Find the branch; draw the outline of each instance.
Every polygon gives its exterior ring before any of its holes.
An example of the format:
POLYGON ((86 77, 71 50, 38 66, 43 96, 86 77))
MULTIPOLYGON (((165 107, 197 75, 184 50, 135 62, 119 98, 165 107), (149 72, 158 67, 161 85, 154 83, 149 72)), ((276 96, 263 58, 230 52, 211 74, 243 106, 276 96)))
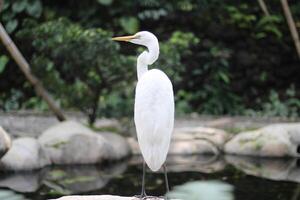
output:
POLYGON ((31 71, 30 66, 14 43, 6 32, 2 24, 0 22, 0 38, 2 42, 23 73, 28 80, 34 87, 36 91, 37 94, 47 103, 49 107, 54 113, 58 119, 58 120, 62 121, 66 120, 66 118, 58 107, 55 103, 54 101, 51 97, 38 79, 31 71))
POLYGON ((4 3, 4 1, 2 0, 0 0, 0 15, 2 10, 4 3))
POLYGON ((294 20, 291 13, 287 0, 281 0, 281 2, 286 19, 292 36, 294 43, 295 46, 299 57, 300 59, 300 42, 299 37, 294 20))
POLYGON ((260 7, 265 15, 268 16, 270 16, 270 14, 266 5, 264 1, 265 0, 258 0, 258 2, 260 6, 260 7))

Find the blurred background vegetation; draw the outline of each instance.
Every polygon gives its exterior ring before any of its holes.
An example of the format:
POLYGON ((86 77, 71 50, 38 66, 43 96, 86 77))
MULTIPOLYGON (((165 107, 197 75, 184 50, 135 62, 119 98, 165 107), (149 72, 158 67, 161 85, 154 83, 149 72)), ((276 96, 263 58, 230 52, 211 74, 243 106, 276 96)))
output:
MULTIPOLYGON (((133 114, 134 87, 136 82, 135 58, 142 49, 130 44, 119 44, 111 41, 110 37, 134 33, 141 30, 147 30, 156 34, 160 40, 161 50, 160 59, 152 66, 164 70, 170 77, 173 82, 176 96, 176 111, 178 116, 194 112, 201 114, 222 115, 237 115, 298 117, 300 113, 300 78, 300 63, 279 0, 267 0, 266 2, 270 15, 265 15, 257 1, 225 0, 179 0, 175 1, 145 0, 130 1, 114 0, 87 0, 83 1, 69 0, 62 1, 54 0, 5 0, 0 18, 6 29, 31 65, 32 69, 63 109, 81 111, 86 114, 92 123, 97 117, 118 117, 129 116, 133 114)), ((1 45, 0 50, 0 109, 5 111, 27 109, 48 110, 47 106, 40 98, 36 96, 32 87, 25 79, 20 70, 1 45)), ((300 28, 300 1, 290 0, 291 10, 298 29, 300 28)))

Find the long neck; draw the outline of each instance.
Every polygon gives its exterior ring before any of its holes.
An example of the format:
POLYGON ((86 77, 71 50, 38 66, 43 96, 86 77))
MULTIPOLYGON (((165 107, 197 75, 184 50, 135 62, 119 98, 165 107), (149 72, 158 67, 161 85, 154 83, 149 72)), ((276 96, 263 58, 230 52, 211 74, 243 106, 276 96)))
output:
POLYGON ((157 43, 153 43, 152 45, 147 46, 148 50, 143 52, 138 56, 137 63, 137 71, 138 81, 142 76, 142 75, 148 71, 148 65, 150 65, 154 63, 157 59, 159 55, 159 48, 158 41, 157 43))

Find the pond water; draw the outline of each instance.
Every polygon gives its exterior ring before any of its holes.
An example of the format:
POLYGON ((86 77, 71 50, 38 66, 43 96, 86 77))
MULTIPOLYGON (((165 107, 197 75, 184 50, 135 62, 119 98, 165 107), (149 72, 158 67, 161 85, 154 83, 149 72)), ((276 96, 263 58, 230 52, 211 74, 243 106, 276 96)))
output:
MULTIPOLYGON (((222 156, 224 157, 206 156, 170 156, 168 159, 169 180, 171 187, 191 181, 219 180, 234 186, 234 195, 236 200, 300 200, 300 162, 296 159, 261 159, 246 157, 222 156)), ((9 188, 24 195, 29 199, 34 200, 42 200, 59 197, 65 194, 112 194, 130 196, 140 193, 140 188, 142 168, 142 161, 140 157, 135 157, 125 161, 106 165, 54 166, 30 173, 26 172, 10 173, 0 173, 0 187, 5 188, 9 188)), ((165 194, 164 180, 163 173, 160 172, 156 173, 147 173, 146 188, 148 194, 159 196, 165 194)))

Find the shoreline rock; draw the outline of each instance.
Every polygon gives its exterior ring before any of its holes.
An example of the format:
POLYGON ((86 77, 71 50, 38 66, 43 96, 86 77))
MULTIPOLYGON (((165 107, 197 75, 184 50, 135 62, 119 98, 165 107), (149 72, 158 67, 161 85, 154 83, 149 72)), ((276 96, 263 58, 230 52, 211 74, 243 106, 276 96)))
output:
POLYGON ((73 121, 65 121, 48 129, 42 133, 38 140, 44 147, 51 160, 55 164, 91 164, 100 163, 106 160, 117 160, 125 157, 129 155, 130 151, 125 139, 113 133, 104 132, 103 135, 101 133, 97 133, 77 122, 73 121))
POLYGON ((28 170, 32 170, 39 169, 51 164, 51 162, 43 147, 40 145, 36 139, 27 137, 26 137, 16 139, 12 142, 12 146, 8 152, 1 158, 0 165, 0 169, 2 170, 17 171, 28 170))
POLYGON ((11 138, 10 137, 6 131, 0 126, 0 158, 5 155, 6 152, 11 148, 12 144, 11 138))
POLYGON ((253 131, 243 132, 238 134, 225 144, 225 153, 229 154, 242 155, 254 156, 261 157, 300 157, 300 123, 285 123, 283 124, 275 124, 264 127, 253 131))
MULTIPOLYGON (((231 137, 230 134, 223 130, 219 129, 204 127, 184 127, 182 128, 175 128, 173 133, 169 151, 168 155, 186 155, 201 154, 216 155, 220 154, 223 150, 223 146, 229 139, 231 137)), ((132 151, 133 155, 140 155, 141 153, 139 148, 138 141, 132 137, 127 139, 132 151)))

